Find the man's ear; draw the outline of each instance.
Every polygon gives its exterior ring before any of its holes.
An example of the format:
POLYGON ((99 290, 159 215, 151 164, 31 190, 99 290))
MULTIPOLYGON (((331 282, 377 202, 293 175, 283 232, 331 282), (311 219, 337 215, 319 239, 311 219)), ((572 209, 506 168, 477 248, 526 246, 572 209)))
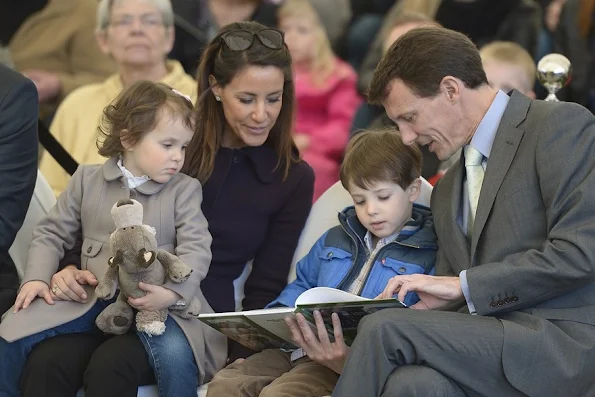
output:
POLYGON ((216 97, 220 97, 221 95, 221 88, 218 84, 217 81, 213 75, 209 75, 209 84, 212 88, 211 90, 216 97))
POLYGON ((412 203, 416 201, 420 196, 421 192, 421 178, 417 178, 411 183, 407 189, 408 189, 409 193, 409 201, 412 203))
POLYGON ((440 83, 440 90, 446 94, 448 100, 453 104, 458 102, 461 92, 460 80, 452 76, 444 76, 440 83))

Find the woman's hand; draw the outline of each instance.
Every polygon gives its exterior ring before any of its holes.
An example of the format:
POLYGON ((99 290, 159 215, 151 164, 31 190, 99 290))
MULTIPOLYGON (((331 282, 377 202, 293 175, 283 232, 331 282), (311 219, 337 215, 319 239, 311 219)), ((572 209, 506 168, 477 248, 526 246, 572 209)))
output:
POLYGON ((342 371, 346 360, 350 353, 350 348, 346 345, 344 341, 340 319, 336 313, 332 313, 332 319, 335 342, 331 343, 329 339, 326 327, 319 311, 314 311, 314 317, 317 330, 317 336, 313 331, 303 315, 298 313, 295 318, 287 317, 285 320, 291 331, 293 341, 304 350, 310 359, 329 368, 339 375, 342 371))
POLYGON ((13 312, 16 313, 21 309, 26 309, 33 300, 37 297, 42 297, 48 304, 53 305, 54 303, 50 293, 48 285, 44 282, 35 280, 36 281, 30 281, 24 284, 20 290, 15 302, 13 312))
POLYGON ((95 276, 89 270, 79 270, 73 265, 69 265, 54 275, 51 280, 51 291, 52 298, 56 300, 73 301, 85 303, 87 299, 87 295, 85 291, 80 285, 85 285, 96 286, 98 282, 95 276))
POLYGON ((128 298, 128 303, 138 310, 148 310, 152 311, 167 308, 182 299, 180 295, 173 291, 164 287, 140 282, 138 287, 142 290, 148 292, 145 296, 138 298, 128 298))

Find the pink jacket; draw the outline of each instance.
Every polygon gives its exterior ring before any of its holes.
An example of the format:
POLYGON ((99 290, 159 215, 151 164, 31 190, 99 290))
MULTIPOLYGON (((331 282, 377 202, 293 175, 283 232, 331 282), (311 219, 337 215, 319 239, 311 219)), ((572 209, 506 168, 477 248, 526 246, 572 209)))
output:
POLYGON ((308 134, 311 139, 310 145, 302 154, 304 160, 313 168, 315 174, 314 201, 333 184, 339 180, 339 170, 344 150, 348 141, 350 128, 353 117, 362 100, 356 89, 357 74, 347 63, 337 59, 336 68, 323 87, 314 86, 308 73, 295 71, 295 79, 297 106, 297 114, 295 128, 296 133, 308 134))

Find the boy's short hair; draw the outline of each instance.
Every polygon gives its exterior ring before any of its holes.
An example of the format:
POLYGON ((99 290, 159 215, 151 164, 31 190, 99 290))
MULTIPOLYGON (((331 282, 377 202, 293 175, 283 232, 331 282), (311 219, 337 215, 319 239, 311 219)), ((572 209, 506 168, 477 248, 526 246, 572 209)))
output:
POLYGON ((421 175, 422 154, 416 143, 409 146, 404 144, 398 132, 393 126, 381 129, 364 131, 358 134, 349 142, 340 171, 340 177, 343 187, 348 190, 351 183, 366 190, 373 183, 383 181, 390 181, 405 189, 421 175))
POLYGON ((531 90, 536 80, 536 65, 534 60, 529 53, 521 46, 515 42, 505 41, 495 41, 483 46, 480 50, 480 55, 483 63, 492 61, 510 64, 518 66, 523 69, 528 85, 528 90, 531 90))

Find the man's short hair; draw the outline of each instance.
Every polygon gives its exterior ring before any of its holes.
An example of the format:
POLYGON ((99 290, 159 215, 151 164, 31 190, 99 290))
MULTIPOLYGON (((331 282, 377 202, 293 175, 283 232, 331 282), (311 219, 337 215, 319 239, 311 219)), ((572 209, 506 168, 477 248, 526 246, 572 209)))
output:
POLYGON ((530 90, 532 89, 536 79, 536 65, 534 60, 528 52, 523 47, 516 43, 507 41, 495 41, 483 46, 480 50, 480 56, 483 62, 494 61, 518 66, 522 68, 528 85, 527 89, 530 90))
POLYGON ((340 171, 340 177, 343 187, 348 190, 350 186, 354 185, 364 189, 368 188, 374 183, 388 181, 398 184, 401 188, 405 189, 421 175, 421 169, 422 155, 419 147, 415 144, 409 146, 404 144, 398 131, 393 127, 387 127, 382 129, 370 130, 359 133, 349 142, 340 171))
POLYGON ((461 33, 441 27, 420 27, 411 30, 399 38, 389 49, 375 70, 368 94, 368 102, 375 104, 379 104, 387 98, 391 81, 399 79, 413 91, 418 97, 433 97, 438 94, 441 81, 446 76, 452 76, 461 80, 467 88, 473 89, 488 83, 477 48, 469 38, 461 33))

